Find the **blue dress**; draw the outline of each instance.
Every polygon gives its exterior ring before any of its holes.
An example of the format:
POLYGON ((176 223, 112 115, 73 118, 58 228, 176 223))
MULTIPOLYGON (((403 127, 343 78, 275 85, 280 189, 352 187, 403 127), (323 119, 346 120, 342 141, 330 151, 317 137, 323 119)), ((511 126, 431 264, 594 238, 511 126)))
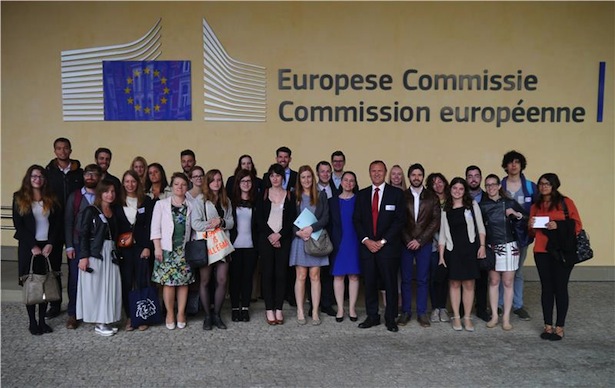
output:
POLYGON ((348 199, 339 198, 340 211, 342 231, 342 236, 338 251, 335 258, 331 274, 334 276, 339 276, 360 274, 359 259, 359 242, 352 219, 356 200, 356 195, 348 199))
MULTIPOLYGON (((320 267, 329 265, 329 261, 328 256, 322 257, 317 257, 306 254, 304 248, 304 241, 295 235, 291 245, 289 266, 316 267, 320 267)), ((302 200, 298 214, 307 208, 314 213, 317 208, 314 206, 310 205, 310 199, 308 195, 302 195, 302 200)))

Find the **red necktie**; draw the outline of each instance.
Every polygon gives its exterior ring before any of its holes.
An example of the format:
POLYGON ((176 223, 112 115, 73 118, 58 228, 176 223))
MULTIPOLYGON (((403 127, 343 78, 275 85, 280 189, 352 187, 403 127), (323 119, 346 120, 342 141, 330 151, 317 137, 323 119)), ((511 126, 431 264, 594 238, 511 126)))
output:
POLYGON ((372 213, 373 229, 374 237, 376 236, 377 230, 377 224, 379 209, 379 188, 375 188, 374 190, 374 194, 372 200, 372 213))

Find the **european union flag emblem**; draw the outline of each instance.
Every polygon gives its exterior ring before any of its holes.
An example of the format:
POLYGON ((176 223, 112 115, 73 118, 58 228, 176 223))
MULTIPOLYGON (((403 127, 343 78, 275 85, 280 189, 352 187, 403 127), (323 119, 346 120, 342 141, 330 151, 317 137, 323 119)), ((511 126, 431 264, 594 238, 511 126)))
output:
POLYGON ((190 120, 191 120, 191 61, 103 61, 104 109, 104 119, 110 121, 190 120))

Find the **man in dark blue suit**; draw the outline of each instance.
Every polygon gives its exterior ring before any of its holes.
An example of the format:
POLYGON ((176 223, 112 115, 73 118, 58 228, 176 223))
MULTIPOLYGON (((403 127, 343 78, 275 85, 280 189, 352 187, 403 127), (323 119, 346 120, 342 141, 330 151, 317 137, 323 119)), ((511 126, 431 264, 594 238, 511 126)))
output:
POLYGON ((357 196, 357 200, 353 217, 353 222, 358 236, 361 240, 360 257, 361 270, 365 280, 365 297, 367 317, 358 328, 369 328, 380 324, 380 317, 378 309, 378 278, 382 281, 386 292, 385 322, 387 329, 392 332, 398 332, 398 327, 395 321, 398 313, 398 297, 397 274, 399 270, 402 247, 401 238, 401 231, 406 222, 406 215, 404 201, 404 195, 402 191, 385 183, 387 169, 384 162, 377 160, 370 163, 369 172, 372 185, 360 191, 357 196))

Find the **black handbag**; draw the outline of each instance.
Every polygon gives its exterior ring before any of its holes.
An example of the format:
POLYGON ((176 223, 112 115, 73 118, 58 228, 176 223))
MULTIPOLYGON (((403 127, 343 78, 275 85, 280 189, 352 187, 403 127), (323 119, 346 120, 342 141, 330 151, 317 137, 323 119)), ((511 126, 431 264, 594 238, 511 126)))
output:
MULTIPOLYGON (((593 251, 590 245, 589 235, 587 233, 583 228, 576 237, 576 261, 573 257, 574 262, 569 264, 577 264, 588 260, 593 258, 593 251)), ((569 220, 569 214, 567 206, 564 200, 562 200, 562 206, 566 219, 569 220)))
POLYGON ((192 269, 197 269, 208 265, 208 255, 207 240, 203 239, 201 240, 194 240, 186 242, 185 247, 185 257, 187 262, 192 269))
POLYGON ((486 250, 486 257, 483 259, 477 259, 478 261, 479 269, 482 271, 488 271, 495 270, 495 264, 496 260, 494 251, 491 247, 487 245, 485 248, 486 250))

